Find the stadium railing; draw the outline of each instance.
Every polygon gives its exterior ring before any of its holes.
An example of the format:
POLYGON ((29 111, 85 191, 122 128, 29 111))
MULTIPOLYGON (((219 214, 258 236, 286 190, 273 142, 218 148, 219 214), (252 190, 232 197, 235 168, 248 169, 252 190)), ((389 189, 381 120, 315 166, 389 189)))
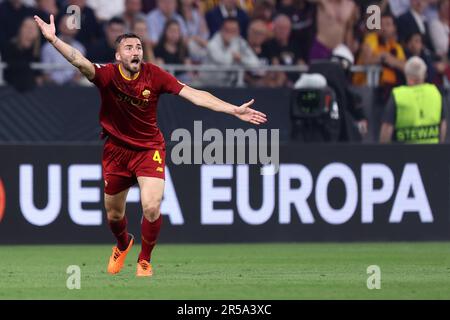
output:
MULTIPOLYGON (((173 74, 177 72, 236 72, 236 87, 245 87, 246 85, 244 78, 246 72, 294 72, 303 73, 308 71, 308 66, 304 65, 294 66, 264 66, 256 67, 236 66, 198 65, 183 65, 167 64, 162 66, 164 69, 173 74)), ((381 68, 379 65, 368 65, 364 66, 360 65, 356 65, 351 68, 351 73, 365 73, 367 80, 367 86, 372 88, 378 86, 381 68)), ((31 63, 30 67, 34 70, 48 71, 63 70, 69 68, 73 68, 72 66, 65 64, 39 63, 31 63)), ((8 65, 0 60, 0 86, 5 84, 4 75, 4 71, 7 66, 8 65)))

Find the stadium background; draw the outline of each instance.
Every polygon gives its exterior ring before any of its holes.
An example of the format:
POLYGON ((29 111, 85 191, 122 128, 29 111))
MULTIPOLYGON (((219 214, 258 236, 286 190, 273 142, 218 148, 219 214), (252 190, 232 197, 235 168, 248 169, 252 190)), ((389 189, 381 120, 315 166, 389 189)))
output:
MULTIPOLYGON (((236 166, 174 165, 169 162, 170 181, 162 209, 165 219, 160 243, 219 243, 288 242, 298 244, 313 242, 349 242, 384 241, 380 245, 388 244, 387 254, 403 256, 405 264, 415 257, 414 251, 432 256, 429 261, 438 276, 449 273, 441 270, 447 262, 440 254, 448 252, 446 242, 429 244, 433 247, 415 246, 416 241, 444 241, 450 239, 450 173, 448 145, 420 146, 378 145, 378 136, 384 105, 392 87, 405 83, 401 70, 385 60, 380 64, 364 62, 363 52, 369 44, 371 34, 382 38, 384 30, 366 30, 366 7, 374 3, 393 14, 397 27, 393 46, 397 50, 378 48, 378 53, 387 50, 392 58, 403 61, 410 55, 421 55, 433 73, 428 80, 438 85, 446 97, 448 80, 448 33, 439 35, 446 40, 447 49, 442 52, 443 39, 434 39, 429 27, 435 19, 448 24, 448 16, 442 17, 441 2, 431 0, 424 11, 427 27, 419 53, 408 42, 411 36, 402 24, 409 8, 406 1, 354 1, 356 6, 348 20, 336 22, 345 32, 339 42, 345 44, 354 57, 353 74, 348 77, 350 88, 361 97, 358 106, 363 109, 364 118, 357 118, 344 109, 348 124, 346 137, 334 143, 305 143, 293 140, 290 111, 292 89, 296 79, 314 63, 314 39, 321 31, 320 8, 312 1, 223 1, 237 6, 242 39, 250 40, 246 31, 250 21, 258 20, 266 29, 266 43, 258 56, 257 68, 270 70, 259 75, 246 70, 256 66, 235 62, 230 65, 240 70, 233 76, 222 71, 228 80, 216 82, 202 79, 201 66, 214 64, 216 74, 229 67, 211 59, 208 52, 192 52, 188 46, 195 37, 203 37, 206 44, 214 34, 188 34, 175 54, 169 54, 162 43, 151 40, 152 15, 159 1, 55 1, 36 1, 0 0, 0 47, 1 51, 0 94, 0 242, 7 253, 10 244, 103 244, 112 242, 102 209, 102 181, 99 168, 102 143, 99 139, 98 113, 100 100, 96 89, 47 51, 44 40, 34 34, 26 19, 36 13, 47 20, 50 12, 61 17, 69 4, 82 7, 81 29, 75 37, 90 58, 98 62, 108 62, 111 54, 108 37, 121 30, 131 30, 133 24, 124 12, 130 3, 139 3, 139 13, 134 13, 136 20, 144 20, 147 28, 146 51, 148 60, 166 67, 187 83, 206 89, 221 98, 236 104, 255 98, 257 109, 266 113, 270 121, 262 129, 280 129, 280 173, 270 178, 258 176, 259 165, 236 166), (282 49, 271 40, 277 32, 275 18, 284 13, 290 22, 289 41, 282 49), (369 131, 365 136, 358 132, 358 120, 367 119, 369 131), (274 70, 282 64, 300 70, 289 74, 274 70), (319 175, 325 171, 332 177, 318 188, 319 175), (194 72, 175 71, 181 65, 193 67, 194 72), (403 247, 395 247, 395 241, 411 241, 403 247), (216 190, 214 199, 205 183, 216 190), (296 59, 282 60, 286 52, 296 59), (214 214, 223 218, 213 219, 209 210, 215 210, 214 214), (20 8, 11 12, 12 3, 20 8)), ((202 120, 204 129, 251 128, 230 118, 195 108, 178 97, 163 96, 158 111, 159 124, 167 141, 174 129, 185 128, 192 131, 194 120, 202 120)), ((373 297, 362 291, 341 295, 335 292, 325 296, 319 291, 304 296, 280 290, 271 295, 250 293, 241 295, 211 294, 212 298, 242 297, 271 298, 373 297)), ((206 17, 206 25, 213 29, 214 19, 211 13, 221 1, 194 1, 180 1, 206 17)), ((127 209, 132 233, 139 234, 140 209, 137 192, 131 192, 127 209)), ((325 243, 323 248, 297 247, 285 254, 292 257, 299 252, 326 256, 321 250, 337 249, 325 243)), ((435 292, 425 276, 422 297, 449 298, 448 292, 440 288, 435 292)), ((368 260, 384 261, 379 247, 367 246, 368 260)), ((383 297, 417 298, 414 290, 405 293, 400 289, 383 297)), ((171 246, 161 258, 168 266, 170 253, 182 254, 171 246)), ((28 298, 26 292, 12 290, 11 297, 28 298)), ((333 1, 344 13, 349 1, 333 1)), ((416 261, 419 274, 430 265, 416 261)), ((330 51, 318 56, 320 60, 333 59, 330 51)), ((206 297, 201 293, 177 297, 206 297)), ((366 249, 349 249, 353 255, 366 249)), ((162 297, 171 297, 172 292, 163 292, 162 297)), ((54 299, 59 290, 47 295, 54 299)), ((97 296, 92 292, 81 298, 97 296)), ((250 255, 253 249, 242 249, 250 255)), ((186 9, 178 17, 182 20, 186 9)), ((11 254, 11 260, 20 258, 11 254)))

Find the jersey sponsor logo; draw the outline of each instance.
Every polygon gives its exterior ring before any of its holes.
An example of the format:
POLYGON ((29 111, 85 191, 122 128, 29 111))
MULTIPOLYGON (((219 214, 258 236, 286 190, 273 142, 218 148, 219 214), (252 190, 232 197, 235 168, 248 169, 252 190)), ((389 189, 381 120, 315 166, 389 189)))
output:
POLYGON ((117 93, 118 101, 120 102, 124 102, 132 105, 133 106, 140 108, 143 108, 147 106, 149 102, 149 100, 147 99, 141 99, 134 97, 132 97, 128 95, 121 92, 119 92, 117 93))
POLYGON ((149 98, 149 97, 151 93, 152 92, 148 89, 146 89, 142 92, 142 96, 145 98, 149 98))
POLYGON ((161 167, 157 167, 156 171, 159 172, 163 172, 163 168, 161 167))
POLYGON ((4 186, 1 178, 0 181, 0 223, 2 220, 4 215, 6 204, 6 198, 4 186))

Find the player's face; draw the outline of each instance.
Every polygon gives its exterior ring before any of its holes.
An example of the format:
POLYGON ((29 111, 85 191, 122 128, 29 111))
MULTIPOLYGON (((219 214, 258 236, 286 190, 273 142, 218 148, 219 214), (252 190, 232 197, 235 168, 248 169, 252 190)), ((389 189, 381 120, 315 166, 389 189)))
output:
POLYGON ((122 63, 123 67, 131 73, 135 73, 140 70, 140 66, 143 60, 143 52, 142 45, 139 39, 135 38, 128 38, 122 40, 120 44, 116 53, 116 59, 122 63))

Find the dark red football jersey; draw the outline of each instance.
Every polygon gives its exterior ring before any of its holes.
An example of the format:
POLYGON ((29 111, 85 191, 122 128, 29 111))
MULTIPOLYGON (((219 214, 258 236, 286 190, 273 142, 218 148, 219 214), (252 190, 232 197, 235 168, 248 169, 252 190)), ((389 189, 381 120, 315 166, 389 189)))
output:
POLYGON ((99 89, 101 97, 100 123, 105 133, 126 146, 136 149, 159 149, 165 147, 163 136, 157 125, 157 104, 160 95, 165 93, 178 94, 184 86, 175 77, 158 67, 150 63, 142 63, 140 72, 132 79, 126 78, 120 69, 118 64, 109 64, 103 65, 95 64, 95 76, 92 81, 99 89))

